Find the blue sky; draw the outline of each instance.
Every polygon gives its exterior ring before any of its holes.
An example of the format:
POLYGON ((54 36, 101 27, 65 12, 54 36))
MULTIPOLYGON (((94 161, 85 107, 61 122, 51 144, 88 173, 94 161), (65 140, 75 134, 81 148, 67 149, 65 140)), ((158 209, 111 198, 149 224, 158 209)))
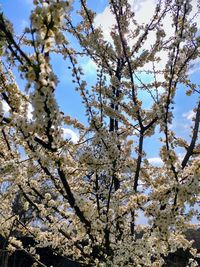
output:
MULTIPOLYGON (((74 86, 71 81, 71 76, 69 70, 67 69, 68 63, 63 61, 60 56, 57 55, 52 57, 53 66, 60 82, 56 92, 57 99, 60 106, 65 113, 65 114, 69 114, 83 122, 86 122, 85 111, 80 99, 79 93, 74 90, 74 86)), ((189 135, 189 126, 192 125, 192 108, 197 100, 196 96, 189 97, 185 95, 185 88, 181 87, 177 91, 175 99, 175 117, 173 123, 173 129, 179 134, 186 137, 189 135)), ((28 19, 32 5, 32 0, 0 0, 1 8, 4 13, 12 22, 16 33, 20 34, 25 26, 28 24, 28 19)), ((88 2, 90 7, 99 15, 97 21, 103 25, 105 32, 105 36, 108 29, 105 25, 109 25, 112 21, 107 8, 107 0, 97 0, 99 1, 89 0, 88 2)), ((145 0, 141 1, 137 0, 129 0, 134 2, 138 17, 148 18, 147 14, 154 7, 152 4, 154 0, 145 0), (144 2, 145 10, 140 9, 143 1, 144 2)), ((85 72, 85 78, 89 85, 95 84, 96 80, 96 72, 93 63, 87 59, 82 59, 81 64, 85 72)), ((150 158, 158 158, 158 151, 159 147, 157 142, 151 138, 145 140, 145 147, 150 158)), ((197 62, 195 69, 191 75, 192 80, 198 84, 200 84, 199 79, 200 66, 197 62)), ((17 80, 21 89, 24 87, 24 83, 18 76, 17 80)), ((143 99, 144 103, 149 104, 144 94, 143 99)), ((76 0, 75 5, 77 6, 78 1, 76 0)), ((197 0, 192 1, 196 3, 197 0)))

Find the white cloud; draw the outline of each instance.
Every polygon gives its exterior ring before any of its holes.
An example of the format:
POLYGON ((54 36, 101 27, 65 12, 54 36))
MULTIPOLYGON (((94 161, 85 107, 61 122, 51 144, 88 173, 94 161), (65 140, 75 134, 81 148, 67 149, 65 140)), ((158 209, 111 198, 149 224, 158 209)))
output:
MULTIPOLYGON (((157 0, 128 0, 129 3, 132 7, 135 13, 135 17, 138 22, 141 23, 148 23, 152 16, 153 16, 156 5, 159 1, 157 0)), ((198 14, 198 0, 192 0, 191 3, 192 6, 192 10, 190 14, 190 18, 194 18, 194 20, 197 24, 197 27, 200 28, 200 14, 198 14), (194 17, 195 15, 195 19, 194 17)), ((170 24, 167 23, 169 18, 166 18, 168 19, 163 21, 165 22, 164 25, 165 29, 169 34, 170 32, 170 24)), ((165 1, 162 2, 165 3, 165 1)))
POLYGON ((152 16, 153 16, 157 0, 142 0, 144 1, 138 0, 129 0, 129 3, 133 9, 135 13, 135 19, 140 23, 148 23, 152 16))
MULTIPOLYGON (((156 0, 129 0, 129 4, 131 5, 133 10, 135 11, 135 15, 134 19, 140 24, 145 24, 149 23, 154 13, 156 5, 156 0)), ((114 44, 110 35, 110 31, 113 25, 116 23, 114 15, 111 12, 109 7, 106 7, 103 12, 98 14, 95 19, 95 26, 99 26, 102 30, 105 40, 106 40, 112 44, 114 44)), ((142 48, 146 50, 151 48, 151 46, 155 43, 156 39, 156 37, 155 32, 149 32, 148 39, 144 44, 142 48)), ((165 52, 161 51, 159 54, 161 61, 156 64, 155 68, 160 70, 164 68, 168 58, 168 54, 165 52)), ((166 23, 166 30, 167 36, 171 36, 172 32, 171 27, 168 26, 172 23, 168 21, 172 19, 171 18, 168 14, 168 16, 166 23)), ((152 70, 153 67, 151 62, 144 65, 140 70, 152 70)), ((134 45, 136 40, 134 38, 133 40, 129 40, 129 45, 132 46, 134 45)), ((163 76, 164 75, 161 74, 157 75, 157 80, 163 80, 163 76)), ((130 22, 129 28, 134 30, 135 26, 134 23, 130 22)))
POLYGON ((87 75, 91 75, 96 74, 97 66, 95 62, 91 59, 90 59, 86 62, 81 64, 81 66, 83 70, 83 72, 87 75))
POLYGON ((6 101, 2 100, 0 100, 0 115, 6 117, 8 117, 9 116, 10 108, 8 104, 7 105, 6 101))
POLYGON ((149 163, 155 165, 159 165, 163 164, 163 162, 161 158, 159 157, 151 157, 153 158, 148 158, 149 163))
POLYGON ((200 71, 200 58, 196 58, 198 59, 193 60, 192 64, 191 64, 189 69, 188 74, 190 74, 190 75, 199 71, 200 71))
POLYGON ((200 65, 196 65, 190 69, 188 73, 190 75, 196 73, 200 71, 200 65))
MULTIPOLYGON (((145 24, 149 23, 154 13, 156 5, 158 2, 158 0, 129 0, 130 5, 135 13, 134 19, 140 24, 145 24)), ((95 19, 95 26, 99 26, 102 30, 105 39, 111 43, 113 43, 110 34, 111 29, 113 24, 115 24, 115 17, 111 12, 109 7, 107 6, 102 13, 98 14, 95 19)), ((174 33, 174 28, 171 26, 173 22, 171 16, 168 12, 162 22, 166 35, 166 39, 170 38, 174 33)), ((164 69, 166 64, 168 60, 168 51, 162 51, 157 54, 161 60, 155 64, 155 69, 160 70, 164 69)), ((155 32, 151 31, 149 34, 148 38, 144 44, 142 49, 150 49, 155 42, 156 38, 155 32)), ((191 4, 193 8, 189 18, 193 18, 198 11, 198 6, 197 8, 198 0, 191 0, 191 4)), ((140 70, 152 70, 152 62, 145 64, 140 70)), ((197 24, 197 28, 200 28, 200 14, 193 19, 197 24)), ((157 80, 163 82, 164 78, 163 74, 157 74, 157 80)), ((129 43, 130 46, 134 45, 135 40, 130 40, 129 43)), ((130 29, 134 29, 134 24, 130 21, 130 29)), ((199 70, 195 68, 192 72, 199 70)), ((164 6, 165 1, 161 2, 164 6)))
MULTIPOLYGON (((155 4, 156 0, 142 0, 144 1, 138 0, 128 0, 129 3, 135 12, 135 19, 136 19, 138 23, 142 24, 143 23, 148 23, 153 14, 155 8, 155 4)), ((102 13, 97 14, 95 18, 95 26, 99 27, 102 29, 104 37, 106 40, 112 43, 112 39, 110 35, 110 31, 112 27, 115 23, 115 17, 111 12, 109 6, 107 6, 102 13)), ((131 22, 130 27, 134 26, 131 22)))
POLYGON ((77 133, 76 133, 72 130, 68 128, 61 128, 63 133, 63 137, 64 139, 68 139, 72 141, 73 143, 77 143, 79 139, 77 133))
POLYGON ((182 116, 188 120, 190 120, 190 121, 194 118, 195 114, 196 113, 192 110, 189 111, 185 113, 184 112, 182 116))
POLYGON ((178 158, 180 162, 184 159, 184 153, 178 153, 178 158))
POLYGON ((110 35, 110 31, 112 27, 112 26, 115 22, 115 19, 112 13, 111 12, 109 7, 106 7, 102 13, 97 14, 97 16, 95 18, 95 25, 96 27, 100 27, 102 29, 105 40, 112 42, 112 39, 110 35))
MULTIPOLYGON (((7 105, 6 101, 2 100, 0 102, 0 113, 4 114, 2 115, 7 117, 11 114, 9 114, 10 112, 10 108, 8 104, 7 105)), ((33 119, 33 114, 32 116, 33 109, 32 105, 29 103, 28 102, 26 113, 28 119, 31 120, 33 119)))
POLYGON ((3 106, 4 112, 7 113, 10 111, 10 107, 8 105, 4 100, 2 104, 3 104, 3 106))
POLYGON ((31 120, 33 119, 33 113, 32 115, 33 109, 33 107, 29 102, 28 107, 26 111, 27 117, 30 121, 31 120))

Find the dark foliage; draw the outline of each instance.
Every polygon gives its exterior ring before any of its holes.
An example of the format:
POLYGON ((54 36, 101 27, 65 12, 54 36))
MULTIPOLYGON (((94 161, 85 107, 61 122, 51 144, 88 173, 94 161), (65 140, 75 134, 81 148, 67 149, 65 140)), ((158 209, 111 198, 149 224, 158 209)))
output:
MULTIPOLYGON (((34 261, 25 251, 21 250, 17 250, 9 256, 5 250, 7 241, 0 235, 0 267, 31 267, 34 261)), ((80 265, 65 257, 58 255, 49 247, 43 248, 37 248, 36 250, 40 257, 41 262, 48 267, 52 266, 55 267, 80 267, 80 265)), ((189 250, 178 249, 175 253, 170 253, 165 259, 165 263, 164 267, 183 267, 187 266, 189 259, 191 256, 189 250)), ((193 247, 197 249, 200 253, 200 229, 198 230, 191 230, 187 231, 186 236, 188 240, 194 240, 193 247)), ((20 239, 25 247, 33 246, 35 243, 32 237, 24 237, 20 239)), ((199 265, 200 267, 200 259, 196 259, 199 265)))

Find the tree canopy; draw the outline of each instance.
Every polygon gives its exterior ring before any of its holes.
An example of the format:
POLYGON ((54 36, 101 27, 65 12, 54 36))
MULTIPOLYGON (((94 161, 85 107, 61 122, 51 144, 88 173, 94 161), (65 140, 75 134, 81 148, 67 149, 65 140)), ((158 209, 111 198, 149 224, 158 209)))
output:
POLYGON ((191 70, 194 63, 199 60, 200 46, 199 28, 196 22, 199 11, 198 2, 187 0, 168 0, 155 2, 153 14, 145 24, 137 20, 133 1, 123 0, 110 0, 107 9, 113 21, 107 28, 109 32, 107 38, 102 27, 96 23, 97 15, 86 0, 75 1, 51 0, 34 0, 34 7, 30 15, 29 25, 23 31, 20 36, 15 34, 12 23, 6 18, 2 10, 0 17, 0 161, 0 233, 7 241, 5 247, 9 252, 21 248, 33 257, 35 266, 44 266, 34 248, 49 246, 58 254, 66 256, 86 266, 162 266, 168 254, 180 248, 189 249, 192 256, 189 266, 195 266, 196 252, 184 234, 187 229, 193 227, 199 216, 200 169, 199 158, 200 147, 198 139, 200 116, 199 85, 191 79, 191 70), (61 59, 62 64, 66 64, 66 79, 71 79, 72 83, 66 91, 76 90, 81 97, 86 119, 84 123, 63 111, 63 107, 56 96, 60 78, 52 61, 56 58, 61 59), (173 121, 179 106, 185 104, 175 100, 178 93, 193 104, 190 134, 178 133, 173 129, 173 121), (89 58, 96 69, 92 82, 88 82, 85 73, 84 66, 80 64, 82 58, 89 58), (158 146, 159 165, 149 159, 149 151, 146 147, 147 140, 152 143, 151 150, 155 150, 154 143, 158 146), (37 243, 31 247, 23 247, 20 236, 32 236, 37 243), (64 137, 65 128, 75 131, 77 135, 76 140, 64 137))

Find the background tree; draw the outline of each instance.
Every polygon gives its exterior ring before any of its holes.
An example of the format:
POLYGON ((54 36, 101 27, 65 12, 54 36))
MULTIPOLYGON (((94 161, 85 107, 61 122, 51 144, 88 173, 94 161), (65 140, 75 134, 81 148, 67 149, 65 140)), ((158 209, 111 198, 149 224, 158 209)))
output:
MULTIPOLYGON (((0 20, 1 52, 1 73, 0 82, 1 104, 1 132, 0 137, 1 183, 0 232, 8 241, 7 250, 22 248, 34 257, 37 264, 43 266, 33 248, 23 248, 22 243, 15 236, 15 232, 34 237, 38 246, 50 246, 58 253, 70 257, 87 266, 162 266, 166 255, 180 248, 191 248, 192 255, 196 258, 196 253, 184 236, 185 230, 192 227, 191 221, 194 216, 198 216, 199 188, 199 144, 197 143, 200 117, 199 87, 190 80, 188 70, 192 62, 198 58, 200 41, 195 20, 197 14, 193 15, 191 0, 158 1, 153 16, 146 25, 136 21, 132 7, 127 0, 109 0, 110 11, 115 21, 110 32, 111 40, 106 40, 101 29, 95 25, 95 13, 89 9, 85 0, 79 0, 79 23, 73 21, 72 1, 36 0, 30 18, 30 26, 26 27, 21 38, 16 36, 9 21, 1 13, 0 20), (63 114, 62 109, 58 106, 55 94, 59 82, 51 62, 54 55, 60 55, 70 66, 75 87, 81 95, 88 122, 84 125, 67 114, 63 114), (197 97, 190 139, 179 136, 172 130, 175 102, 176 90, 182 90, 182 94, 197 97), (97 66, 97 78, 92 87, 88 85, 84 78, 84 72, 78 63, 81 56, 89 57, 97 66), (163 162, 161 166, 155 166, 149 162, 145 149, 145 141, 149 138, 155 138, 160 144, 160 156, 163 162), (23 196, 25 210, 32 210, 32 220, 25 222, 12 208, 19 193, 23 196), (79 140, 75 143, 63 138, 63 124, 78 130, 79 140), (14 75, 17 71, 26 83, 26 88, 20 88, 14 75), (136 219, 142 214, 148 222, 141 226, 136 219), (166 18, 171 22, 169 35, 164 22, 166 18), (80 45, 70 46, 71 34, 80 45), (180 147, 185 151, 181 159, 177 152, 180 147), (9 107, 9 113, 5 114, 3 107, 6 103, 9 107), (144 94, 148 101, 148 107, 143 102, 144 94), (32 107, 32 118, 27 112, 32 107), (146 82, 148 76, 151 82, 146 82)), ((195 266, 195 261, 191 259, 191 266, 195 266)))

